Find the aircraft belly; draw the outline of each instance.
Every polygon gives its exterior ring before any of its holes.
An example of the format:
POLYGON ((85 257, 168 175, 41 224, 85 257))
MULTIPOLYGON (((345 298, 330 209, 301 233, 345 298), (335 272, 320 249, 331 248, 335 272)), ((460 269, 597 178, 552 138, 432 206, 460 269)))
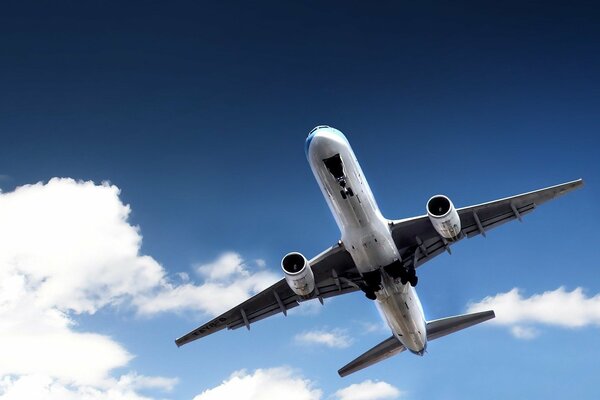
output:
POLYGON ((370 272, 390 264, 400 258, 398 251, 393 241, 387 220, 382 216, 365 177, 348 142, 339 135, 325 132, 313 139, 308 153, 310 165, 342 234, 341 240, 351 256, 358 270, 362 273, 370 272), (341 160, 343 168, 337 171, 338 175, 343 173, 343 177, 336 178, 334 171, 330 170, 325 161, 337 156, 341 160), (351 189, 352 195, 348 194, 347 188, 351 189), (343 186, 339 185, 341 180, 344 180, 343 186))
POLYGON ((383 289, 377 293, 377 303, 393 333, 406 348, 414 352, 420 352, 426 347, 426 329, 421 306, 415 291, 410 285, 404 285, 394 282, 389 279, 385 279, 383 289))

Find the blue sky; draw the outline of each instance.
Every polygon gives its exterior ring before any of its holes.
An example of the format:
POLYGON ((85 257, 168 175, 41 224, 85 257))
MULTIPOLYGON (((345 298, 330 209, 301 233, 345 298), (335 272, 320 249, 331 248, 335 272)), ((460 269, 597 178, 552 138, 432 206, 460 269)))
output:
POLYGON ((184 399, 241 382, 281 382, 281 388, 314 398, 350 399, 340 390, 359 383, 350 392, 371 392, 371 398, 437 399, 573 397, 596 400, 600 352, 600 297, 598 223, 600 71, 598 8, 593 2, 503 2, 499 4, 425 2, 421 3, 293 2, 199 2, 63 2, 16 2, 4 4, 0 15, 0 216, 2 287, 5 294, 2 320, 15 322, 0 330, 3 353, 23 334, 15 326, 34 328, 37 319, 56 336, 31 336, 70 353, 97 346, 106 364, 89 357, 76 371, 96 368, 92 379, 59 366, 61 356, 43 351, 25 353, 18 365, 10 357, 0 364, 0 398, 23 398, 20 386, 39 387, 38 398, 112 396, 184 399), (527 316, 515 323, 483 325, 431 343, 427 357, 399 356, 340 380, 337 369, 387 336, 374 305, 358 293, 326 301, 325 306, 304 305, 301 312, 256 323, 251 330, 224 331, 177 350, 172 340, 205 321, 219 304, 194 304, 194 299, 211 284, 225 288, 223 304, 235 300, 236 290, 251 292, 279 272, 279 259, 291 250, 311 257, 337 241, 340 235, 306 161, 303 148, 305 136, 317 124, 330 124, 347 134, 384 214, 391 219, 423 214, 429 196, 444 192, 460 207, 583 177, 586 187, 544 206, 523 220, 455 245, 452 257, 444 254, 420 269, 419 293, 429 319, 465 312, 469 304, 519 288, 517 307, 551 311, 544 322, 527 316), (313 330, 345 338, 342 348, 303 342, 297 337, 313 330), (235 272, 221 281, 210 281, 207 270, 229 267, 235 272))

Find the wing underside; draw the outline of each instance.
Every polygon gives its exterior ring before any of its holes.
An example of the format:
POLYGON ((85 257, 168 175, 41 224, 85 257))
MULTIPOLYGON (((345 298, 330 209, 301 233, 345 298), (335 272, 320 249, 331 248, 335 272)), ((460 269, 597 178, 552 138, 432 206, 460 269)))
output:
MULTIPOLYGON (((480 234, 485 236, 488 231, 509 221, 518 220, 533 211, 538 206, 582 186, 584 182, 580 179, 574 181, 518 195, 481 204, 457 209, 462 225, 461 236, 457 239, 470 238, 480 234)), ((418 267, 445 251, 450 253, 452 244, 456 242, 449 242, 436 232, 427 215, 400 220, 390 221, 392 236, 402 258, 405 267, 418 267)))
POLYGON ((273 315, 281 313, 287 316, 287 311, 298 306, 303 301, 316 298, 322 302, 323 299, 359 290, 359 285, 363 283, 349 253, 348 253, 340 243, 310 260, 315 278, 316 290, 311 298, 301 298, 292 291, 283 278, 271 286, 235 307, 179 338, 174 342, 180 346, 223 329, 235 329, 246 326, 249 330, 251 324, 273 315))

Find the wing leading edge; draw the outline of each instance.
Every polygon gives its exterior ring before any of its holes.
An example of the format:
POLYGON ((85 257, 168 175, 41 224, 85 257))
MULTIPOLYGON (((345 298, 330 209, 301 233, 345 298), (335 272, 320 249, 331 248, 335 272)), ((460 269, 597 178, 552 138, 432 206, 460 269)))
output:
MULTIPOLYGON (((457 209, 461 222, 462 230, 458 241, 465 237, 469 238, 480 234, 485 236, 486 232, 507 222, 515 220, 521 220, 523 216, 531 212, 538 206, 583 186, 583 179, 573 181, 526 193, 472 206, 465 207, 457 209)), ((413 266, 417 268, 445 251, 451 253, 450 245, 452 244, 438 234, 433 227, 427 215, 389 222, 390 223, 393 238, 406 267, 413 266)))

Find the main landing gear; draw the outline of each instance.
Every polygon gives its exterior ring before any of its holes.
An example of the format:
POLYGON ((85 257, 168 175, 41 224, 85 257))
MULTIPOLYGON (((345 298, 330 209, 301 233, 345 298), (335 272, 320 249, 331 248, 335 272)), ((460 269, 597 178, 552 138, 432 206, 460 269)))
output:
POLYGON ((418 279, 415 268, 411 267, 406 267, 398 260, 383 268, 389 276, 390 275, 393 279, 400 279, 400 282, 404 285, 408 283, 414 287, 418 284, 418 279))
POLYGON ((382 289, 381 282, 381 271, 379 270, 369 272, 365 273, 362 276, 365 284, 361 288, 365 294, 366 297, 371 300, 375 300, 376 296, 375 292, 382 289))
MULTIPOLYGON (((383 268, 388 275, 394 279, 399 279, 404 286, 408 283, 413 287, 417 286, 418 280, 415 269, 411 267, 407 268, 399 261, 396 261, 391 264, 383 268)), ((374 293, 382 289, 381 280, 381 270, 375 270, 362 274, 363 282, 364 282, 360 287, 365 294, 366 297, 371 300, 376 300, 376 294, 374 293)))

